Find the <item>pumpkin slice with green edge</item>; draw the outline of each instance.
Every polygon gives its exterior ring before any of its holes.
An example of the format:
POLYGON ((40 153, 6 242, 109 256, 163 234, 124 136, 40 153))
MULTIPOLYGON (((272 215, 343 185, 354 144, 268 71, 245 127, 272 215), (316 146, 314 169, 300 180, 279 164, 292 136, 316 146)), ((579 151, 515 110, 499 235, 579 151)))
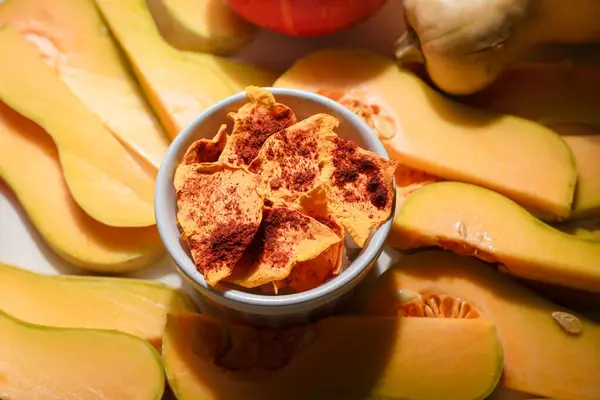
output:
POLYGON ((107 226, 91 218, 76 202, 70 192, 62 171, 56 146, 49 135, 40 127, 0 102, 0 176, 14 192, 19 202, 45 242, 62 258, 83 269, 100 273, 119 273, 137 270, 146 266, 165 253, 156 226, 137 228, 123 228, 107 226))
POLYGON ((229 96, 242 91, 247 85, 270 86, 276 77, 275 73, 251 65, 207 54, 180 51, 170 46, 163 38, 154 22, 145 0, 95 0, 112 32, 125 52, 142 87, 170 137, 174 138, 192 119, 213 104, 229 96))
POLYGON ((595 371, 600 371, 600 324, 552 303, 517 283, 509 276, 501 274, 481 261, 442 251, 426 251, 403 257, 397 264, 382 275, 373 289, 372 296, 364 308, 368 315, 391 316, 414 319, 428 318, 489 320, 497 328, 504 352, 504 364, 503 385, 512 390, 560 399, 594 400, 600 398, 600 389, 595 371))
POLYGON ((188 297, 180 291, 158 282, 128 278, 83 276, 71 275, 47 275, 0 263, 0 309, 24 321, 36 324, 68 328, 87 328, 123 331, 146 340, 155 346, 160 346, 167 313, 193 311, 195 306, 188 297))
POLYGON ((156 169, 158 169, 168 145, 168 139, 163 129, 143 95, 117 45, 109 33, 93 0, 54 0, 50 2, 41 2, 37 0, 7 0, 0 9, 0 25, 9 24, 31 43, 35 46, 39 53, 83 104, 99 117, 102 121, 121 142, 156 169))
POLYGON ((400 68, 392 60, 365 50, 349 49, 329 49, 315 52, 299 60, 275 82, 274 86, 307 90, 325 95, 345 105, 367 121, 380 138, 391 158, 409 167, 444 179, 477 184, 504 194, 549 220, 564 220, 570 213, 577 173, 572 153, 561 137, 548 128, 529 120, 468 107, 441 95, 408 70, 400 68))
POLYGON ((246 326, 229 324, 201 314, 171 314, 168 318, 163 345, 163 358, 169 384, 179 400, 198 399, 307 399, 311 398, 336 399, 394 398, 422 400, 454 400, 483 399, 494 389, 502 373, 502 350, 493 325, 484 319, 465 321, 458 320, 391 318, 351 316, 325 318, 313 324, 280 331, 257 330, 246 326))
MULTIPOLYGON (((138 227, 149 226, 155 223, 153 205, 154 173, 147 170, 145 163, 128 152, 124 146, 113 136, 100 119, 80 102, 48 64, 44 62, 33 45, 29 43, 13 28, 6 25, 0 28, 0 47, 3 53, 0 62, 0 100, 13 109, 42 127, 56 143, 63 172, 70 190, 76 202, 93 218, 107 225, 123 227, 138 227)), ((32 159, 31 168, 35 165, 32 159)))
POLYGON ((159 354, 153 347, 143 340, 128 334, 115 331, 74 328, 59 328, 27 323, 0 311, 0 378, 0 396, 4 399, 32 400, 47 399, 76 400, 117 399, 140 400, 161 400, 165 385, 165 375, 159 354))
POLYGON ((590 240, 567 234, 541 222, 512 200, 491 190, 474 185, 456 182, 436 182, 418 189, 406 200, 396 212, 388 241, 390 245, 403 249, 433 246, 438 246, 463 255, 475 256, 484 260, 502 264, 503 271, 524 278, 600 293, 600 241, 590 240))

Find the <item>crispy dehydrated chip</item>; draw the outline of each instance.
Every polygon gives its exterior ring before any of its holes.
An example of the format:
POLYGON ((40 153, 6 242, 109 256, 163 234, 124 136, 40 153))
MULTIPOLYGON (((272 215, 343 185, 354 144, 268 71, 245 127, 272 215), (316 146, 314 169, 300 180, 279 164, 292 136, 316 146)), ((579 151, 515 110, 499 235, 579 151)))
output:
POLYGON ((343 256, 345 231, 330 212, 328 205, 328 185, 319 185, 309 192, 303 195, 298 199, 297 203, 301 212, 314 218, 318 221, 328 226, 341 240, 330 247, 314 259, 298 263, 294 267, 288 277, 281 281, 274 282, 277 288, 289 287, 297 292, 309 290, 320 285, 332 277, 339 274, 342 264, 343 256))
POLYGON ((325 144, 337 136, 333 131, 339 124, 338 119, 326 114, 316 114, 274 134, 266 140, 258 155, 250 165, 249 170, 258 174, 261 180, 261 190, 264 190, 265 197, 275 204, 289 204, 293 202, 302 194, 307 192, 320 183, 321 167, 323 158, 327 156, 330 147, 325 144))
POLYGON ((329 203, 330 209, 347 231, 358 246, 362 248, 371 232, 389 218, 393 205, 393 179, 397 163, 383 158, 372 152, 358 147, 355 143, 338 137, 329 142, 330 154, 322 170, 322 176, 328 180, 330 188, 329 203))
POLYGON ((216 162, 225 147, 228 138, 226 125, 222 124, 217 133, 212 139, 201 139, 192 143, 188 148, 182 159, 181 164, 186 164, 205 163, 216 162))
POLYGON ((248 171, 221 163, 179 165, 175 174, 174 185, 176 190, 178 210, 177 219, 184 232, 194 261, 198 271, 202 273, 209 285, 215 285, 224 278, 230 275, 259 228, 262 217, 263 199, 257 190, 258 180, 256 176, 248 171))
POLYGON ((247 166, 255 158, 263 144, 271 135, 297 122, 294 112, 289 107, 276 102, 272 94, 266 90, 250 85, 246 90, 246 96, 249 101, 236 112, 230 112, 227 116, 234 121, 234 127, 225 147, 218 160, 237 166, 247 166))
POLYGON ((270 208, 264 208, 261 225, 252 242, 235 268, 232 274, 225 279, 229 282, 248 288, 253 288, 274 281, 286 278, 297 263, 313 259, 331 246, 341 241, 340 237, 327 226, 293 208, 281 206, 270 208))

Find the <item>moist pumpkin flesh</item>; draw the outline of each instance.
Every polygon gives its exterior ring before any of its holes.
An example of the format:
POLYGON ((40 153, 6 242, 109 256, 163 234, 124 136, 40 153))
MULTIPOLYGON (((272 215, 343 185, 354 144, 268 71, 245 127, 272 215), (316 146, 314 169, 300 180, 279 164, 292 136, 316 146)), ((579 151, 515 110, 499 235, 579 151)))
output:
POLYGON ((473 109, 457 103, 437 93, 409 71, 400 69, 390 60, 364 50, 335 49, 316 52, 298 61, 275 82, 274 86, 301 89, 321 93, 341 102, 364 118, 378 134, 391 158, 406 166, 441 178, 477 184, 500 192, 529 208, 547 213, 547 218, 564 219, 569 215, 576 181, 576 170, 570 150, 557 134, 539 124, 512 116, 473 109), (537 171, 545 171, 541 176, 537 171))
POLYGON ((487 319, 497 327, 504 354, 504 369, 503 384, 510 389, 553 398, 592 400, 600 397, 600 390, 597 383, 597 374, 590 372, 600 370, 599 344, 600 340, 600 324, 554 304, 477 259, 458 256, 448 252, 437 250, 407 255, 395 266, 386 272, 376 284, 373 297, 367 302, 366 311, 369 315, 419 317, 454 317, 487 319))
POLYGON ((200 314, 174 314, 169 316, 163 346, 163 357, 169 383, 179 400, 198 399, 266 399, 283 397, 291 399, 324 398, 362 399, 374 397, 381 398, 441 399, 458 400, 485 398, 497 384, 502 371, 502 352, 493 324, 483 319, 458 320, 453 319, 369 317, 359 316, 326 318, 312 324, 280 331, 260 330, 245 326, 228 324, 200 314))

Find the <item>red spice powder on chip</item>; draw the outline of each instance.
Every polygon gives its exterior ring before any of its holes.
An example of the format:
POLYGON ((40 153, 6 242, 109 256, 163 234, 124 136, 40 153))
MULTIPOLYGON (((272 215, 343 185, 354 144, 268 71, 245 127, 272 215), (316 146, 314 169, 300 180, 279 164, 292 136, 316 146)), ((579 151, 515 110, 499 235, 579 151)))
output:
POLYGON ((229 276, 256 234, 262 218, 263 199, 257 190, 258 180, 256 176, 242 169, 236 168, 221 163, 180 165, 176 170, 174 184, 176 189, 178 210, 177 219, 184 232, 196 267, 203 275, 209 285, 214 286, 225 277, 229 276))
POLYGON ((266 90, 250 85, 246 90, 248 102, 236 112, 229 113, 228 117, 234 121, 234 127, 225 147, 218 160, 237 166, 248 166, 258 154, 265 141, 273 134, 298 122, 295 115, 289 107, 276 102, 272 94, 266 90))
POLYGON ((216 162, 224 149, 228 138, 227 127, 224 123, 220 128, 216 135, 211 139, 201 139, 192 143, 188 148, 182 159, 181 164, 207 163, 216 162))
POLYGON ((334 139, 336 135, 333 131, 339 124, 338 119, 326 114, 317 114, 276 133, 267 139, 256 158, 249 166, 249 170, 259 175, 261 182, 261 188, 264 192, 265 197, 275 204, 291 204, 301 195, 309 191, 321 182, 321 166, 323 162, 323 157, 327 155, 328 148, 325 143, 334 139))
POLYGON ((248 288, 254 288, 264 284, 286 278, 297 263, 313 259, 331 246, 341 241, 340 237, 327 226, 293 208, 281 206, 270 208, 265 208, 260 227, 249 247, 231 275, 227 277, 226 281, 248 288))

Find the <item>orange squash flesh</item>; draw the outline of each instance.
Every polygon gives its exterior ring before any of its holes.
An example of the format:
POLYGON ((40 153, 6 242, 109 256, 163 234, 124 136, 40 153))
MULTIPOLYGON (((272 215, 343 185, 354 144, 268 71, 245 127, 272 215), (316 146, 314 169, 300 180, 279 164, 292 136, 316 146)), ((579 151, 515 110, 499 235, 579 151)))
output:
POLYGON ((277 332, 258 331, 248 327, 227 324, 200 314, 174 314, 169 316, 163 343, 163 356, 169 384, 179 400, 212 399, 327 399, 404 398, 409 399, 454 400, 481 399, 489 395, 500 378, 502 354, 493 325, 484 320, 464 320, 406 319, 371 317, 334 317, 321 320, 315 324, 277 332))
MULTIPOLYGON (((452 310, 447 304, 458 305, 464 316, 487 319, 497 327, 504 351, 504 385, 512 390, 560 399, 592 400, 600 398, 597 371, 600 371, 600 324, 552 303, 531 291, 515 283, 511 278, 495 271, 483 262, 441 251, 427 251, 405 257, 381 277, 366 308, 366 314, 384 316, 401 315, 418 315, 418 310, 452 310), (556 312, 568 313, 578 319, 580 326, 580 333, 572 333, 562 327, 552 314, 556 312), (453 302, 443 301, 439 299, 453 299, 453 302)), ((450 313, 445 316, 457 316, 450 313)))

